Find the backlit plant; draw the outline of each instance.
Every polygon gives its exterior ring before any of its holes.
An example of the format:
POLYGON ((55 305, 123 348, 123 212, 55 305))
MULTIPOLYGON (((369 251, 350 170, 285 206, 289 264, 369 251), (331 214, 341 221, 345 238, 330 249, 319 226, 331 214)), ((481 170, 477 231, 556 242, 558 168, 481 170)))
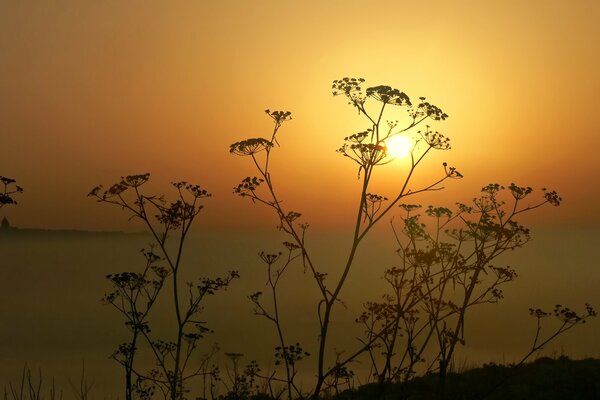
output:
POLYGON ((23 188, 16 184, 16 180, 2 176, 0 176, 0 208, 6 205, 13 205, 18 203, 14 199, 14 195, 19 194, 23 192, 23 188))
MULTIPOLYGON (((366 121, 369 127, 346 137, 337 151, 357 165, 360 185, 351 243, 342 268, 318 265, 306 245, 307 225, 300 212, 286 208, 275 186, 271 165, 271 154, 279 145, 278 134, 282 124, 292 119, 289 112, 265 110, 276 123, 269 136, 238 141, 230 146, 231 154, 250 158, 257 174, 245 178, 234 189, 234 194, 270 208, 278 218, 278 227, 287 237, 288 256, 261 253, 261 258, 267 266, 270 310, 262 300, 262 291, 249 296, 257 313, 274 323, 279 339, 277 358, 284 367, 285 379, 270 376, 270 380, 286 381, 288 398, 305 396, 294 383, 295 371, 282 355, 288 339, 281 324, 283 312, 279 307, 277 286, 293 260, 298 259, 311 275, 319 294, 316 317, 319 328, 314 361, 316 381, 309 395, 314 398, 351 382, 355 376, 349 365, 365 354, 372 365, 370 375, 379 382, 404 381, 415 375, 417 364, 425 363, 424 371, 435 371, 444 379, 458 344, 465 344, 465 323, 467 311, 477 305, 497 302, 503 298, 502 286, 516 278, 516 271, 508 266, 498 266, 491 263, 505 252, 520 247, 530 240, 529 230, 516 220, 517 216, 547 204, 559 206, 561 199, 556 192, 543 190, 541 200, 525 204, 534 189, 511 184, 506 188, 496 184, 485 186, 471 204, 457 204, 456 209, 429 206, 424 213, 433 224, 423 224, 418 205, 403 204, 404 200, 417 194, 440 190, 446 180, 463 178, 455 167, 442 163, 439 176, 425 185, 414 187, 413 179, 420 165, 431 152, 451 149, 449 139, 430 125, 444 121, 449 115, 422 97, 413 104, 409 96, 397 89, 386 86, 364 87, 364 78, 344 78, 333 82, 333 95, 345 97, 366 121), (400 206, 402 228, 392 226, 398 245, 399 265, 386 270, 383 277, 391 289, 380 302, 364 302, 364 312, 356 320, 363 326, 365 334, 354 349, 339 351, 332 357, 333 347, 329 342, 331 323, 337 305, 342 303, 341 294, 354 267, 357 252, 366 235, 386 216, 390 217, 400 206), (416 139, 409 155, 410 163, 396 187, 390 187, 391 194, 376 194, 371 191, 373 177, 378 169, 392 161, 388 140, 411 131, 416 139), (384 118, 391 109, 405 111, 401 122, 384 118), (505 193, 508 200, 499 197, 505 193)), ((557 312, 563 316, 565 323, 547 339, 552 339, 596 314, 589 305, 584 315, 557 312)), ((540 325, 529 357, 548 341, 538 341, 540 325)))
POLYGON ((177 182, 172 184, 177 194, 176 199, 169 203, 161 196, 143 194, 141 187, 149 180, 149 174, 126 176, 105 190, 99 185, 88 194, 100 202, 117 206, 128 212, 132 218, 140 220, 151 234, 154 241, 149 250, 144 250, 145 266, 141 272, 123 272, 106 276, 114 289, 102 298, 105 303, 112 305, 124 316, 126 325, 130 333, 130 340, 118 346, 112 357, 125 368, 125 400, 131 400, 135 394, 142 399, 150 399, 159 390, 163 397, 173 400, 184 398, 189 390, 188 383, 194 378, 217 373, 217 369, 207 367, 214 350, 194 365, 192 358, 199 346, 201 340, 210 330, 200 318, 205 297, 227 288, 232 280, 240 276, 235 270, 222 277, 212 278, 200 278, 195 282, 181 282, 182 258, 190 228, 203 208, 202 201, 212 195, 199 186, 185 182, 177 182), (175 320, 172 337, 168 339, 157 338, 151 331, 150 313, 167 284, 171 286, 170 303, 175 320), (143 371, 136 364, 142 341, 154 359, 155 365, 150 371, 143 371))
POLYGON ((272 209, 279 220, 278 228, 288 235, 290 243, 295 245, 305 268, 310 271, 320 294, 318 305, 319 336, 316 355, 316 381, 312 395, 316 397, 320 394, 327 379, 339 373, 341 368, 374 345, 376 338, 362 345, 343 359, 338 358, 328 367, 328 341, 332 316, 335 306, 340 300, 340 294, 353 267, 357 250, 368 232, 404 198, 423 192, 439 190, 444 181, 462 176, 457 170, 444 164, 439 178, 422 187, 410 187, 411 179, 420 164, 431 151, 450 149, 448 138, 427 126, 417 132, 420 138, 416 147, 410 154, 411 164, 401 184, 396 187, 393 196, 389 197, 371 193, 370 184, 376 168, 390 162, 392 158, 387 151, 386 140, 422 125, 428 120, 432 122, 445 120, 447 116, 441 109, 425 101, 422 96, 415 106, 406 94, 388 86, 377 86, 363 89, 364 79, 344 78, 333 82, 333 94, 345 96, 349 102, 369 123, 368 129, 346 137, 338 152, 358 164, 358 174, 361 186, 352 240, 347 259, 336 277, 332 278, 333 270, 317 266, 305 244, 308 223, 298 221, 302 213, 284 208, 275 188, 270 167, 271 153, 279 142, 277 135, 282 124, 291 119, 290 112, 266 110, 267 115, 276 122, 269 138, 253 138, 234 143, 230 147, 230 153, 250 158, 259 175, 247 177, 234 189, 234 193, 242 197, 247 197, 272 209), (385 111, 393 107, 404 108, 407 119, 401 128, 398 121, 387 121, 383 118, 385 111), (368 103, 372 103, 374 108, 370 109, 368 103))

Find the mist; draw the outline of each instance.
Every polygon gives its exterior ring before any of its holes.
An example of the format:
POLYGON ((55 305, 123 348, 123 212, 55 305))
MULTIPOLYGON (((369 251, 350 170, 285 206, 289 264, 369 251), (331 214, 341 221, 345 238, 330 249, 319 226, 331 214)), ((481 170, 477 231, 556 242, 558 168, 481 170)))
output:
MULTIPOLYGON (((148 247, 152 237, 143 234, 43 231, 21 231, 0 235, 3 304, 0 315, 4 327, 0 332, 0 385, 17 382, 24 364, 34 369, 40 368, 46 378, 55 377, 59 387, 69 388, 68 381, 78 381, 84 361, 86 374, 94 384, 93 393, 106 396, 118 394, 122 384, 121 368, 109 357, 119 343, 127 338, 127 330, 119 314, 99 300, 110 288, 106 274, 127 271, 139 271, 145 262, 139 250, 148 247)), ((556 303, 582 310, 584 303, 599 303, 597 284, 600 280, 600 271, 595 268, 595 248, 600 238, 596 230, 579 229, 570 231, 558 230, 533 231, 533 241, 497 261, 515 267, 520 277, 504 288, 505 298, 501 303, 477 306, 467 320, 466 335, 467 347, 460 347, 455 358, 460 365, 473 366, 488 362, 513 362, 528 351, 535 332, 534 320, 527 313, 529 307, 552 308, 556 303)), ((255 359, 267 366, 272 365, 276 336, 272 324, 253 314, 253 307, 247 296, 256 291, 265 290, 266 269, 257 256, 258 251, 274 252, 283 251, 284 235, 279 233, 199 232, 189 238, 182 267, 185 280, 226 275, 227 270, 238 270, 241 276, 226 290, 208 298, 201 317, 214 332, 203 339, 201 353, 207 353, 217 342, 220 348, 216 361, 226 365, 225 352, 243 353, 245 362, 255 359)), ((386 289, 381 277, 383 270, 398 263, 392 234, 389 229, 381 229, 367 239, 359 252, 356 267, 341 296, 344 305, 339 305, 332 326, 331 348, 349 351, 357 346, 362 330, 354 321, 365 301, 379 300, 386 289)), ((299 261, 283 279, 281 293, 284 327, 288 330, 290 340, 299 342, 311 353, 315 351, 318 328, 315 305, 319 292, 299 261)), ((307 243, 318 265, 334 277, 341 271, 351 238, 339 233, 309 232, 307 243)), ((592 321, 589 325, 564 335, 543 350, 543 355, 565 355, 576 358, 600 356, 600 344, 594 338, 598 321, 592 321)), ((157 304, 152 325, 155 333, 168 335, 172 313, 166 304, 157 304)), ((300 365, 311 366, 314 360, 309 357, 300 365)), ((358 374, 367 363, 353 365, 358 374)))

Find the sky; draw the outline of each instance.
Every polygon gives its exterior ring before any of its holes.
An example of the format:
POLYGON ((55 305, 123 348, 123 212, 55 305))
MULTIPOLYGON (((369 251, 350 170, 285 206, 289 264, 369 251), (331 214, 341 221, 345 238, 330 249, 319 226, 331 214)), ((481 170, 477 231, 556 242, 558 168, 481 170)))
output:
MULTIPOLYGON (((85 196, 94 185, 115 183, 123 175, 151 172, 150 192, 170 194, 169 182, 183 180, 198 183, 213 193, 202 218, 206 229, 242 229, 270 228, 276 223, 259 209, 232 195, 232 188, 253 172, 248 160, 229 155, 228 144, 250 137, 269 135, 273 125, 262 111, 267 108, 293 111, 293 120, 283 127, 273 161, 273 178, 284 200, 321 230, 345 229, 356 206, 359 189, 355 165, 335 152, 344 137, 370 127, 343 98, 331 96, 331 81, 346 76, 364 77, 371 86, 383 84, 399 88, 414 99, 423 96, 449 114, 448 120, 434 126, 452 139, 452 150, 431 158, 419 172, 417 180, 435 176, 444 160, 457 167, 466 179, 449 182, 445 191, 419 201, 446 205, 471 199, 482 186, 493 181, 557 189, 564 199, 563 207, 538 213, 534 218, 541 226, 597 226, 600 216, 589 211, 600 193, 592 179, 600 172, 594 153, 599 144, 600 122, 596 117, 600 94, 600 5, 597 1, 458 1, 454 2, 354 1, 104 1, 58 0, 53 2, 5 0, 0 3, 0 175, 16 179, 25 189, 18 206, 2 209, 14 225, 25 227, 93 229, 132 229, 120 211, 97 204, 85 196)), ((381 193, 390 196, 404 167, 400 162, 383 167, 376 183, 381 193)))

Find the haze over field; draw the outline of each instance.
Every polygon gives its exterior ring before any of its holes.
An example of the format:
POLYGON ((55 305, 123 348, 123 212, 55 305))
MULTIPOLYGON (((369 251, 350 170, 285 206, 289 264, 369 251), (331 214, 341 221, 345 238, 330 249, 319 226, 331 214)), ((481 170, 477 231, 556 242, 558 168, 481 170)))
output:
MULTIPOLYGON (((18 380, 22 366, 41 367, 46 377, 55 376, 62 388, 69 388, 68 379, 77 380, 83 360, 97 395, 119 393, 122 373, 108 357, 126 335, 122 321, 110 307, 101 304, 100 299, 109 288, 105 274, 142 268, 143 260, 138 250, 147 246, 148 235, 98 234, 71 235, 47 233, 12 237, 0 236, 0 251, 3 256, 3 294, 11 306, 1 308, 0 319, 6 323, 0 333, 0 386, 18 380)), ((485 362, 513 362, 528 350, 535 331, 535 321, 526 313, 529 307, 553 308, 555 301, 579 307, 596 298, 600 273, 587 262, 594 258, 594 245, 600 238, 598 232, 582 230, 566 233, 535 230, 535 241, 501 260, 517 268, 520 277, 514 284, 505 288, 506 299, 498 305, 490 305, 474 311, 467 328, 467 347, 458 349, 457 362, 461 365, 479 365, 485 362)), ((268 322, 252 314, 253 307, 246 296, 258 290, 266 290, 264 268, 256 253, 260 250, 274 251, 281 248, 282 235, 219 234, 207 233, 191 237, 187 279, 220 274, 232 268, 238 269, 242 277, 227 291, 209 299, 203 316, 215 332, 202 342, 206 352, 215 341, 219 343, 223 352, 242 352, 246 360, 255 359, 268 366, 275 336, 268 322)), ((376 300, 386 288, 380 277, 382 268, 399 264, 388 227, 383 227, 360 251, 356 272, 342 296, 348 307, 340 310, 334 326, 334 342, 338 348, 354 348, 362 329, 353 320, 361 312, 361 301, 376 300)), ((313 353, 316 333, 313 305, 317 295, 300 265, 296 265, 284 284, 285 296, 283 305, 290 313, 284 324, 313 353)), ((573 357, 600 357, 597 321, 591 321, 590 325, 574 330, 546 348, 542 355, 568 354, 573 357)), ((344 250, 348 245, 348 237, 320 234, 309 240, 318 261, 335 267, 343 261, 344 250)), ((164 306, 159 313, 159 327, 164 327, 171 314, 164 306)), ((221 353, 221 362, 228 361, 221 353)), ((362 365, 354 365, 358 372, 362 365)))

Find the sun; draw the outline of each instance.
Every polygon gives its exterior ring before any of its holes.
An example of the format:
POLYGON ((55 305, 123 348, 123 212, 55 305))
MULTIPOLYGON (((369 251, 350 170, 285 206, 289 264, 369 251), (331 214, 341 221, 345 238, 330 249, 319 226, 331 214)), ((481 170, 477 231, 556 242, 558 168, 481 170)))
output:
POLYGON ((393 157, 401 159, 409 156, 415 145, 414 141, 410 137, 399 135, 397 135, 385 140, 385 144, 388 154, 393 157))

